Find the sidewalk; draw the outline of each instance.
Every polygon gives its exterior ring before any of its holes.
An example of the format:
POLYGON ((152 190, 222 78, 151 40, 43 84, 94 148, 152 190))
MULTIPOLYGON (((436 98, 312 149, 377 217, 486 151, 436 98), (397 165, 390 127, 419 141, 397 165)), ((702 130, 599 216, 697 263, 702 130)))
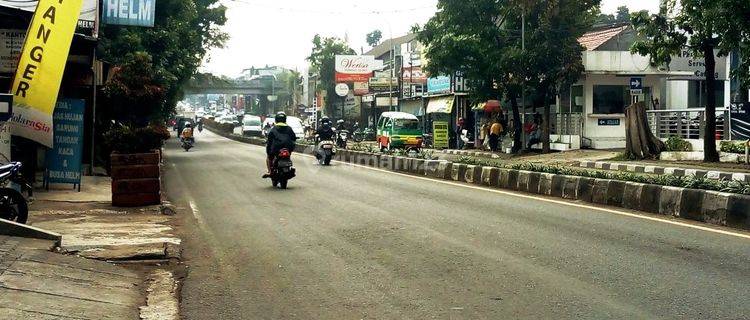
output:
POLYGON ((142 276, 135 272, 103 262, 58 254, 49 251, 52 241, 0 236, 0 319, 139 319, 139 307, 145 304, 143 297, 144 291, 142 276))

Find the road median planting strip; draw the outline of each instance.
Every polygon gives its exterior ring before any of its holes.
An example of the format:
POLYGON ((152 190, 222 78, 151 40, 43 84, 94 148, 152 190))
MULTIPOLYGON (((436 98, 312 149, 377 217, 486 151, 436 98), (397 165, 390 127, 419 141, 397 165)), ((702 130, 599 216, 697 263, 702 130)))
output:
MULTIPOLYGON (((750 229, 750 196, 746 195, 635 182, 513 169, 451 162, 443 160, 428 160, 370 153, 350 150, 341 150, 342 155, 337 157, 344 162, 438 179, 539 194, 591 203, 620 207, 650 213, 673 216, 712 224, 746 229, 750 229)), ((629 165, 601 162, 580 161, 580 167, 608 170, 617 170, 638 173, 658 173, 681 175, 691 174, 698 177, 702 171, 689 172, 681 168, 665 168, 654 166, 629 165)), ((253 144, 264 145, 259 139, 240 139, 237 135, 216 133, 233 140, 253 144)), ((750 181, 750 174, 741 174, 746 181, 750 181)), ((735 173, 731 177, 736 181, 740 175, 735 173)))
POLYGON ((672 175, 682 177, 693 177, 700 178, 704 177, 715 180, 723 180, 745 182, 750 182, 750 173, 734 172, 727 172, 712 170, 706 170, 689 168, 666 167, 655 165, 628 164, 618 163, 612 163, 599 161, 595 162, 591 161, 580 161, 577 167, 614 171, 619 171, 637 173, 642 173, 658 175, 672 175))

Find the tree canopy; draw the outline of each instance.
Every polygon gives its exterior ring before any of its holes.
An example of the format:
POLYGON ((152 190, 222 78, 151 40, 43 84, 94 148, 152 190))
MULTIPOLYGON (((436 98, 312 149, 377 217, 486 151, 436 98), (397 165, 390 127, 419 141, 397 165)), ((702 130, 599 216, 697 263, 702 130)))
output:
MULTIPOLYGON (((317 90, 326 92, 326 104, 331 104, 336 99, 335 88, 335 55, 344 55, 355 54, 354 50, 350 48, 346 42, 336 37, 322 37, 319 35, 315 35, 312 42, 313 46, 311 53, 307 58, 310 63, 310 72, 317 73, 320 77, 320 84, 317 90)), ((331 115, 332 109, 327 107, 325 111, 331 115)))
POLYGON ((103 103, 110 108, 102 110, 108 118, 144 126, 149 121, 157 122, 165 119, 173 113, 176 104, 182 97, 182 87, 197 70, 210 48, 222 46, 228 36, 218 28, 226 22, 225 7, 219 4, 218 0, 161 0, 156 3, 154 27, 150 28, 109 25, 103 25, 100 31, 100 41, 98 51, 98 58, 112 66, 115 73, 104 87, 103 103), (142 86, 147 84, 154 89, 133 95, 142 86))
POLYGON ((366 35, 366 40, 368 44, 372 47, 373 47, 377 46, 380 42, 382 38, 382 31, 376 29, 366 35))
POLYGON ((717 83, 715 75, 715 53, 723 57, 734 51, 740 53, 740 65, 733 72, 746 89, 750 81, 750 27, 747 22, 747 18, 750 14, 750 2, 745 0, 681 0, 679 4, 674 0, 668 0, 663 3, 658 14, 650 15, 641 11, 631 19, 636 30, 643 39, 632 46, 631 52, 649 56, 651 64, 655 66, 668 66, 672 57, 685 49, 695 56, 705 58, 706 92, 707 102, 705 110, 704 151, 704 161, 719 162, 719 155, 716 149, 715 135, 716 127, 716 112, 715 90, 717 83))

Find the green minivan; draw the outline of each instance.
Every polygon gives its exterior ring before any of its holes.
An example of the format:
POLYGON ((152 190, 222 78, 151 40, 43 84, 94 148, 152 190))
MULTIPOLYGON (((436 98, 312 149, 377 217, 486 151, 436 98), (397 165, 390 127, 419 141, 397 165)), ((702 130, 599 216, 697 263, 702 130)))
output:
POLYGON ((423 133, 420 126, 418 118, 412 114, 401 112, 383 112, 380 117, 377 124, 377 140, 381 150, 388 150, 392 148, 421 149, 423 140, 423 133))

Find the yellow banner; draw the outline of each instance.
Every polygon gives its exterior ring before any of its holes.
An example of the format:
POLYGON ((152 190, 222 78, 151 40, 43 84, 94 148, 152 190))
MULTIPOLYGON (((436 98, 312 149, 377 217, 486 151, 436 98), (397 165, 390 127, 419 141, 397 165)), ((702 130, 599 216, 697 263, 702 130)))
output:
POLYGON ((69 52, 71 43, 82 5, 82 0, 39 0, 38 4, 28 31, 14 80, 11 92, 14 96, 13 116, 10 121, 12 134, 31 139, 51 148, 53 144, 52 115, 55 107, 62 78, 69 52))

